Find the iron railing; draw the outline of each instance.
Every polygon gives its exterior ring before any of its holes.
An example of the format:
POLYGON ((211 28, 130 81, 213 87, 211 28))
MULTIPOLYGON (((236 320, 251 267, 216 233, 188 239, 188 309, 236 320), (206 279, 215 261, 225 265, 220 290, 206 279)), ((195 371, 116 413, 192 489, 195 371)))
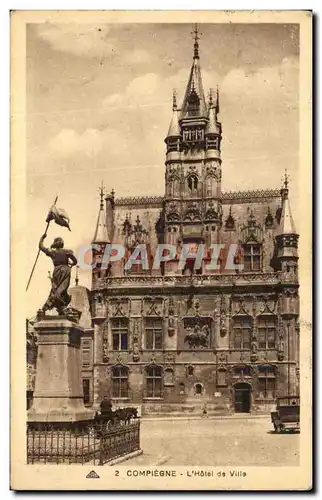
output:
POLYGON ((76 428, 74 425, 61 427, 58 425, 27 426, 27 464, 41 463, 72 464, 85 464, 92 463, 95 465, 102 465, 109 462, 114 459, 127 455, 140 449, 140 419, 134 419, 128 423, 114 425, 100 424, 95 423, 76 428))

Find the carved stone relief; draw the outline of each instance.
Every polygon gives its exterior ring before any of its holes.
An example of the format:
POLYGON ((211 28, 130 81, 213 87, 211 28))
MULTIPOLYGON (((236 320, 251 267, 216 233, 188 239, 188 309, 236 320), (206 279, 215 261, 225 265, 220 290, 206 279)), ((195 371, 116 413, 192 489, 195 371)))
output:
POLYGON ((226 319, 227 317, 226 308, 226 304, 225 297, 223 296, 221 297, 220 308, 220 334, 223 338, 226 335, 227 331, 226 319))
POLYGON ((133 323, 132 347, 132 358, 134 362, 138 362, 140 359, 140 345, 139 324, 139 320, 135 319, 133 323))

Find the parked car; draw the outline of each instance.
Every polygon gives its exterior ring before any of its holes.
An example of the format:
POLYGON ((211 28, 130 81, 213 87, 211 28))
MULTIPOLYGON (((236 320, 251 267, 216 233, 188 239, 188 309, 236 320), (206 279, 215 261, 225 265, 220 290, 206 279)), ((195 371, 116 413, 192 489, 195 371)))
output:
POLYGON ((278 398, 277 402, 276 411, 271 412, 271 420, 274 426, 275 432, 282 432, 286 430, 300 430, 300 400, 299 396, 286 396, 278 398))

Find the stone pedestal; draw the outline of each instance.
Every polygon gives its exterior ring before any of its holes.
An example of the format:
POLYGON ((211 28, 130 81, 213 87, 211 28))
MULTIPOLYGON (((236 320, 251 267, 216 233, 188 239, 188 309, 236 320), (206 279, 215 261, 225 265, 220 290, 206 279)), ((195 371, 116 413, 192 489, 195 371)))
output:
POLYGON ((44 316, 39 322, 34 325, 38 338, 38 344, 37 365, 33 405, 28 412, 28 422, 46 422, 50 423, 59 422, 63 423, 84 422, 90 420, 94 417, 94 412, 84 406, 81 373, 81 360, 80 343, 83 330, 77 323, 65 316, 44 316))

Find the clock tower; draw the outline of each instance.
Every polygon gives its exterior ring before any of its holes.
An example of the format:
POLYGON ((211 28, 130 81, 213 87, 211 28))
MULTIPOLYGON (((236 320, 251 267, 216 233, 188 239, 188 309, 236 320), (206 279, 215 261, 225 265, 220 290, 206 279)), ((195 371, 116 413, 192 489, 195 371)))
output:
MULTIPOLYGON (((190 244, 194 252, 202 242, 208 247, 212 244, 219 243, 219 233, 222 222, 221 189, 221 146, 222 128, 219 119, 219 90, 217 86, 216 96, 211 89, 206 103, 201 74, 199 48, 199 33, 196 26, 193 32, 194 37, 193 60, 187 85, 180 110, 177 104, 177 97, 175 91, 173 97, 173 113, 166 139, 166 170, 165 175, 166 193, 164 207, 164 242, 178 246, 177 261, 183 244, 190 244)), ((181 273, 191 272, 194 264, 193 258, 191 262, 187 261, 186 268, 182 270, 178 269, 177 262, 171 261, 166 264, 167 273, 181 273)), ((195 272, 201 272, 205 262, 203 261, 201 268, 195 272)))

